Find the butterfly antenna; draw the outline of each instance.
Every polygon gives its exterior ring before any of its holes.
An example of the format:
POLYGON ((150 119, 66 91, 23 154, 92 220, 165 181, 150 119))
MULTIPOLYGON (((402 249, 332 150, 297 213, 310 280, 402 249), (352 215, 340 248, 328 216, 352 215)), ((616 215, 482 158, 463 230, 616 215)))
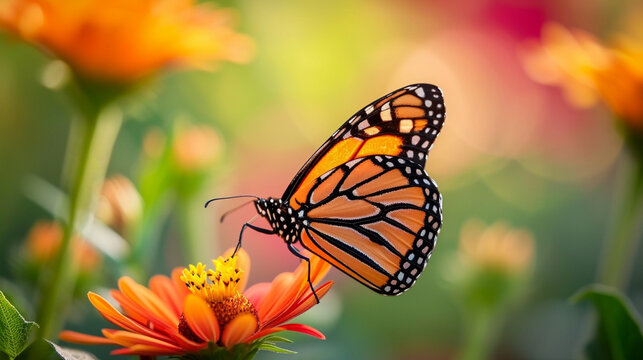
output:
POLYGON ((207 208, 210 203, 215 201, 222 200, 230 199, 243 198, 248 198, 261 199, 257 196, 251 195, 237 195, 239 196, 234 196, 224 197, 214 198, 209 200, 205 203, 204 207, 207 208))
POLYGON ((245 202, 225 212, 220 218, 220 223, 222 223, 227 216, 231 213, 253 202, 253 200, 247 202, 245 202))

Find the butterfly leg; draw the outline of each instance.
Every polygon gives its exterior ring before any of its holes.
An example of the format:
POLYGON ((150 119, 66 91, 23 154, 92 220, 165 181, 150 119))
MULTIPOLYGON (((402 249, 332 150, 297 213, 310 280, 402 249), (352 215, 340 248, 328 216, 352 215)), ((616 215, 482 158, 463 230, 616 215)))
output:
POLYGON ((258 232, 271 235, 276 233, 273 229, 266 229, 252 225, 250 222, 246 222, 242 227, 240 231, 239 239, 232 256, 235 256, 242 244, 242 239, 243 233, 246 227, 248 227, 258 232))
POLYGON ((311 269, 310 260, 309 258, 301 254, 300 253, 298 249, 294 247, 292 243, 287 243, 288 248, 292 254, 293 254, 297 257, 307 262, 308 267, 307 280, 310 288, 316 300, 317 304, 321 303, 320 302, 310 278, 311 269))

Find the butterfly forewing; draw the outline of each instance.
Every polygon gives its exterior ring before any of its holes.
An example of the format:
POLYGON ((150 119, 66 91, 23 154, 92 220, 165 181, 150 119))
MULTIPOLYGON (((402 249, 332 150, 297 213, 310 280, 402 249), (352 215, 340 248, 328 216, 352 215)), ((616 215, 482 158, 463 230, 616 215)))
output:
POLYGON ((297 174, 284 193, 282 200, 288 200, 293 209, 298 209, 318 177, 330 170, 352 160, 373 155, 390 155, 406 159, 424 168, 428 152, 444 123, 445 109, 442 94, 438 87, 428 84, 414 84, 394 91, 374 101, 359 111, 348 120, 318 149, 297 174))
POLYGON ((315 179, 301 206, 305 213, 300 242, 303 246, 355 279, 377 292, 387 295, 397 295, 411 287, 424 268, 434 246, 441 224, 441 198, 436 185, 428 176, 421 165, 404 157, 383 155, 375 155, 352 160, 333 169, 315 179))

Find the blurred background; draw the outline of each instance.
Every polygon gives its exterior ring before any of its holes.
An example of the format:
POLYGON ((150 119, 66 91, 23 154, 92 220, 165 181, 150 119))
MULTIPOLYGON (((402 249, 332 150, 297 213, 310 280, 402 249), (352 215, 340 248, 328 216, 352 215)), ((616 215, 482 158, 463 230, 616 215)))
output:
MULTIPOLYGON (((486 290, 503 298, 493 300, 493 324, 487 324, 489 357, 504 359, 563 359, 579 357, 587 336, 589 307, 571 303, 569 298, 580 288, 595 281, 605 242, 624 183, 628 158, 609 109, 587 98, 568 96, 560 87, 545 85, 529 70, 530 44, 540 39, 544 26, 552 22, 587 31, 603 41, 640 26, 643 10, 635 1, 413 1, 342 1, 308 2, 236 0, 216 3, 233 10, 240 30, 254 40, 255 54, 247 64, 219 63, 214 71, 186 70, 151 79, 123 111, 124 120, 108 168, 97 217, 128 241, 138 236, 155 237, 155 245, 141 249, 146 260, 142 274, 169 273, 172 268, 196 261, 207 262, 235 244, 241 225, 255 214, 252 206, 241 208, 220 225, 219 216, 244 201, 220 201, 204 210, 203 203, 212 197, 245 194, 279 197, 305 160, 352 114, 371 101, 401 86, 422 81, 438 85, 445 95, 447 119, 427 162, 427 172, 436 180, 443 196, 444 223, 434 255, 417 285, 401 297, 380 297, 334 269, 327 277, 337 282, 327 297, 301 320, 325 332, 325 342, 294 334, 292 348, 304 359, 449 359, 459 357, 470 344, 478 306, 486 290), (478 282, 474 270, 490 264, 494 277, 501 276, 503 284, 478 282)), ((47 187, 59 186, 73 109, 66 97, 48 85, 52 58, 6 34, 0 36, 0 199, 0 286, 10 292, 27 319, 34 316, 30 284, 37 283, 38 262, 46 262, 47 254, 36 254, 56 237, 47 206, 47 187)), ((68 316, 65 328, 95 333, 106 324, 83 297, 88 289, 113 288, 120 273, 100 250, 89 249, 87 280, 78 284, 77 310, 68 316)), ((278 237, 245 232, 244 247, 253 259, 250 282, 267 281, 298 263, 278 237)), ((637 261, 625 291, 637 309, 643 311, 643 266, 637 261)), ((283 357, 261 352, 258 359, 283 357)), ((91 348, 94 353, 104 357, 108 350, 91 348)))

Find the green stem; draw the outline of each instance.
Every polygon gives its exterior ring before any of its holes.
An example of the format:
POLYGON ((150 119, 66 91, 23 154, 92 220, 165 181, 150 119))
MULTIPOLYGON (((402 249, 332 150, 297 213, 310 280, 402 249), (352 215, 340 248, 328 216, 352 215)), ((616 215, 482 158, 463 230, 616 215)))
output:
POLYGON ((181 236, 181 241, 183 245, 184 253, 183 255, 185 263, 207 262, 208 258, 212 255, 211 242, 207 241, 201 241, 204 239, 203 232, 203 225, 199 220, 203 217, 205 213, 199 205, 190 197, 179 197, 178 201, 178 205, 181 236), (198 215, 195 211, 199 211, 198 215))
POLYGON ((487 311, 480 311, 475 314, 472 314, 470 318, 471 322, 467 332, 462 352, 459 357, 460 360, 480 360, 488 358, 495 335, 495 331, 496 327, 494 323, 494 318, 491 312, 487 311))
POLYGON ((611 235, 607 240, 602 264, 599 274, 599 281, 604 284, 623 289, 627 286, 631 273, 634 257, 639 243, 641 239, 640 233, 641 221, 643 214, 643 165, 639 158, 634 157, 633 167, 630 178, 630 183, 621 201, 621 209, 616 215, 615 225, 612 230, 611 235))
POLYGON ((40 326, 40 337, 51 338, 59 327, 62 313, 70 300, 76 277, 73 261, 74 234, 85 225, 91 214, 101 184, 104 179, 111 152, 123 118, 117 108, 103 108, 89 114, 82 124, 82 131, 72 131, 70 136, 79 135, 82 139, 69 139, 79 145, 76 152, 68 152, 67 156, 72 156, 78 159, 72 163, 73 172, 69 194, 68 218, 63 238, 54 269, 53 277, 42 295, 37 318, 40 326))

